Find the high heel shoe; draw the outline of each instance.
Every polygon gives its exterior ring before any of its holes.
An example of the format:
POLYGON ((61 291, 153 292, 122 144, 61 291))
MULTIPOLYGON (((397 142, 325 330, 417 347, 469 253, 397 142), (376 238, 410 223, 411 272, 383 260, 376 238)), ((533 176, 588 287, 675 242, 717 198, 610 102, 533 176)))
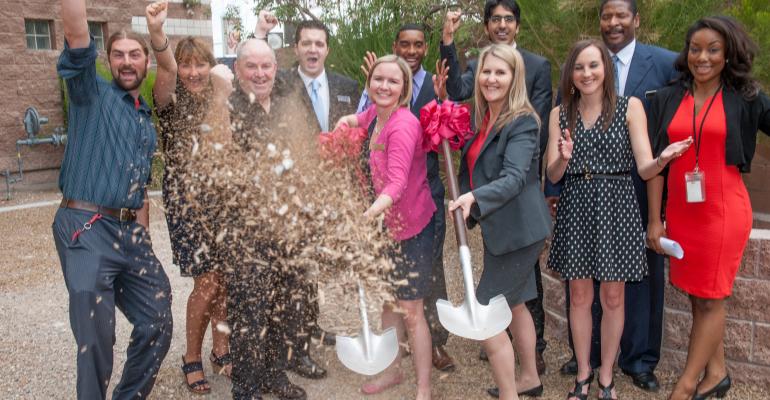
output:
MULTIPOLYGON (((541 397, 544 392, 544 388, 541 382, 541 384, 537 386, 527 390, 520 392, 518 392, 518 396, 537 397, 541 397)), ((487 389, 487 393, 491 396, 495 398, 499 398, 499 390, 498 386, 493 388, 487 389)))
POLYGON ((189 362, 185 361, 184 355, 182 357, 183 364, 181 368, 185 377, 185 383, 189 391, 194 394, 199 395, 204 395, 210 393, 211 389, 208 382, 205 377, 192 383, 187 380, 187 376, 192 373, 200 371, 203 372, 203 364, 199 361, 189 362))
POLYGON ((592 370, 590 374, 585 380, 579 381, 575 380, 575 385, 572 391, 568 394, 567 399, 574 397, 580 400, 587 400, 589 393, 582 393, 583 389, 582 388, 587 385, 589 390, 588 391, 590 394, 590 386, 594 378, 594 374, 592 370))
POLYGON ((218 357, 212 349, 209 359, 211 363, 213 371, 224 376, 229 379, 231 378, 230 373, 225 369, 232 364, 232 358, 230 353, 228 352, 218 357))
POLYGON ((731 379, 729 375, 728 375, 719 382, 719 383, 709 390, 703 393, 697 393, 693 396, 692 400, 707 400, 713 396, 720 399, 725 397, 727 393, 731 387, 731 379))
POLYGON ((617 400, 617 398, 613 398, 612 395, 612 391, 615 387, 614 382, 614 380, 610 382, 610 384, 605 387, 601 382, 599 379, 598 383, 599 391, 598 399, 601 400, 617 400))

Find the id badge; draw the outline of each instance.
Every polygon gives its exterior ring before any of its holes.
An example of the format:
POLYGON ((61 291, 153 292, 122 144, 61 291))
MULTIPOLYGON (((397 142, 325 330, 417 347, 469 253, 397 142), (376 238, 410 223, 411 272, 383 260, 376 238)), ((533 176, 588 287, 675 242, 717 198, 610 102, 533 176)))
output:
POLYGON ((705 202, 705 177, 704 172, 696 169, 694 171, 685 173, 686 189, 687 203, 696 203, 705 202))

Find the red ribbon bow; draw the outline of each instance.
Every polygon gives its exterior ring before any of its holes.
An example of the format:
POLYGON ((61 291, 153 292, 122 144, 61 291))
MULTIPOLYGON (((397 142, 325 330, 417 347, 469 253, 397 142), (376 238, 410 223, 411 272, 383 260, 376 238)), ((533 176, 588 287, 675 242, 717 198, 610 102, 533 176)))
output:
POLYGON ((321 156, 325 159, 330 160, 336 163, 341 163, 347 160, 359 159, 362 144, 368 135, 367 129, 361 128, 352 128, 346 125, 342 125, 331 132, 322 132, 318 138, 321 156))
POLYGON ((462 149, 465 144, 473 135, 470 124, 470 107, 466 104, 457 104, 451 101, 445 101, 440 104, 435 99, 420 109, 420 122, 423 128, 424 133, 423 144, 423 149, 430 151, 440 152, 440 148, 442 139, 446 139, 449 143, 451 149, 455 151, 462 149))

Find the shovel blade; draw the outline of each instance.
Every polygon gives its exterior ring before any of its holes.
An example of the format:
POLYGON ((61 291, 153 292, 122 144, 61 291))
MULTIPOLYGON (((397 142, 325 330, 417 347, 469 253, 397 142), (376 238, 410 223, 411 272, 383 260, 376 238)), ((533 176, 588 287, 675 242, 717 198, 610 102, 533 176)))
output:
POLYGON ((449 301, 441 299, 436 302, 439 319, 442 325, 450 332, 461 337, 481 341, 493 337, 506 329, 510 324, 513 316, 504 295, 498 295, 491 299, 487 306, 479 304, 476 299, 467 298, 462 305, 455 307, 449 301), (475 306, 469 305, 471 301, 476 302, 475 306))
POLYGON ((399 345, 397 335, 394 328, 389 328, 380 335, 370 334, 370 348, 367 350, 364 338, 364 332, 355 337, 345 337, 337 336, 335 349, 339 360, 349 369, 357 373, 365 375, 375 375, 387 368, 395 360, 399 350, 399 345))

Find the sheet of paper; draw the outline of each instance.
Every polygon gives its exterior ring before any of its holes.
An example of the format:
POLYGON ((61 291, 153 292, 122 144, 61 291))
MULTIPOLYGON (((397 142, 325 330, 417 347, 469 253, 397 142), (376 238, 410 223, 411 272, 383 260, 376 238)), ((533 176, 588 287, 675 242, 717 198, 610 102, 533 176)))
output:
POLYGON ((677 242, 661 236, 660 240, 660 244, 666 254, 670 256, 674 257, 678 259, 682 259, 684 255, 684 252, 680 244, 677 242))

